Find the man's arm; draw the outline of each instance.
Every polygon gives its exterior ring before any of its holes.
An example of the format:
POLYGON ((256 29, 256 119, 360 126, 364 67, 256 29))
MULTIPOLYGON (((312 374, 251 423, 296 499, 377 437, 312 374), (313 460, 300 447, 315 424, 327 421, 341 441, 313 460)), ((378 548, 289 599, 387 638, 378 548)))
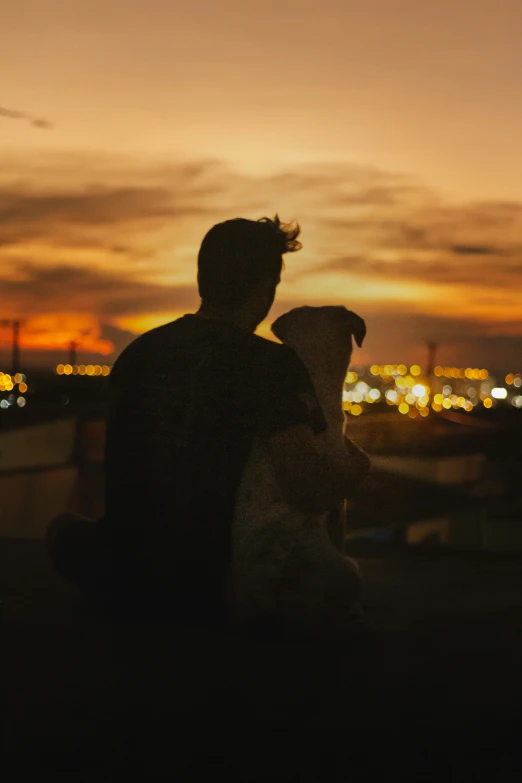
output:
POLYGON ((297 424, 281 430, 269 436, 265 442, 278 481, 288 503, 299 511, 317 513, 334 509, 343 499, 349 497, 369 469, 370 461, 366 454, 348 441, 346 451, 346 459, 320 454, 316 448, 314 435, 309 424, 297 424))

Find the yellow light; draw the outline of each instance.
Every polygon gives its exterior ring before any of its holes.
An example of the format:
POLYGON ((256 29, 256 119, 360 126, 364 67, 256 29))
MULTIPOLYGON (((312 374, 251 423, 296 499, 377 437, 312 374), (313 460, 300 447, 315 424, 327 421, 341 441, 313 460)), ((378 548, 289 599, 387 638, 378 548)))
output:
POLYGON ((481 369, 480 372, 480 379, 482 380, 486 380, 488 377, 488 371, 485 369, 481 369))
POLYGON ((70 364, 66 364, 64 367, 64 374, 68 375, 72 374, 73 369, 71 365, 70 364))
POLYGON ((7 391, 11 391, 12 390, 14 385, 12 381, 7 381, 9 382, 5 383, 5 388, 7 391))
POLYGON ((481 373, 480 369, 476 368, 475 367, 472 371, 473 375, 473 379, 478 380, 480 379, 480 373, 481 373))
POLYGON ((362 412, 362 408, 361 406, 357 404, 353 404, 351 408, 350 412, 352 415, 357 416, 361 414, 362 412))
POLYGON ((507 385, 509 385, 513 384, 514 379, 514 375, 512 373, 508 373, 510 374, 506 375, 505 381, 507 385))
POLYGON ((353 372, 349 371, 351 372, 348 372, 345 378, 345 382, 349 384, 355 383, 358 379, 358 377, 357 373, 353 372))
POLYGON ((105 365, 103 365, 102 368, 102 375, 105 376, 109 375, 110 373, 110 367, 105 365))
POLYGON ((347 411, 349 411, 350 410, 352 406, 352 402, 349 400, 343 400, 343 409, 347 411))
POLYGON ((418 397, 422 397, 426 395, 428 391, 427 387, 422 384, 417 384, 413 386, 412 390, 413 394, 417 396, 418 397))
POLYGON ((442 405, 443 400, 444 398, 442 397, 444 396, 439 393, 434 396, 434 402, 440 405, 442 405))
POLYGON ((443 406, 442 405, 441 403, 438 403, 434 401, 432 404, 432 409, 437 412, 441 411, 443 406))
POLYGON ((402 376, 407 374, 407 369, 406 365, 402 364, 400 364, 397 369, 398 373, 402 376))
POLYGON ((461 396, 459 396, 457 400, 457 404, 459 407, 463 407, 465 404, 465 398, 461 396))
POLYGON ((27 385, 23 382, 19 384, 19 390, 22 394, 23 393, 27 392, 27 385))
POLYGON ((59 364, 56 369, 57 374, 61 374, 60 375, 64 373, 64 366, 63 364, 59 364))
POLYGON ((422 417, 427 417, 429 414, 429 408, 425 407, 422 407, 419 412, 422 417))
POLYGON ((3 379, 4 383, 9 382, 11 381, 11 377, 10 374, 4 374, 3 379))
POLYGON ((409 375, 404 378, 404 383, 407 387, 412 388, 415 384, 415 379, 410 375, 409 375))
POLYGON ((368 392, 368 397, 373 401, 379 400, 381 396, 381 393, 379 389, 373 388, 368 392))
POLYGON ((421 369, 418 365, 414 365, 410 367, 410 371, 411 375, 416 376, 420 375, 421 371, 421 369))
POLYGON ((80 365, 78 368, 78 372, 80 375, 84 375, 86 371, 86 369, 85 365, 80 365))
POLYGON ((414 405, 416 401, 414 395, 410 393, 407 393, 405 397, 405 401, 410 405, 414 405))
POLYGON ((410 408, 410 409, 408 412, 408 416, 413 419, 414 418, 416 418, 418 414, 418 412, 416 408, 410 408))
POLYGON ((73 365, 72 368, 72 373, 75 375, 79 374, 79 366, 77 365, 73 365))
POLYGON ((445 398, 447 399, 444 399, 442 404, 445 409, 450 409, 452 406, 450 399, 445 398))
POLYGON ((86 370, 86 374, 90 376, 94 375, 94 366, 92 365, 87 365, 86 370))
POLYGON ((469 379, 473 379, 473 372, 472 368, 466 368, 465 373, 465 377, 469 379))
POLYGON ((375 365, 375 364, 371 366, 370 371, 372 375, 376 376, 380 374, 380 370, 379 365, 375 365))
POLYGON ((440 377, 442 376, 444 371, 442 367, 441 366, 437 366, 434 368, 434 372, 435 376, 440 377))
POLYGON ((493 403, 491 398, 487 397, 483 400, 483 403, 484 407, 489 408, 487 409, 491 408, 493 403))
POLYGON ((401 414, 407 414, 409 410, 409 405, 404 402, 399 405, 398 409, 401 414))
POLYGON ((474 406, 473 405, 471 401, 468 400, 465 402, 464 409, 468 412, 472 411, 474 406))
POLYGON ((99 376, 101 373, 101 366, 99 365, 95 365, 94 368, 94 372, 96 376, 99 376))
POLYGON ((14 380, 16 384, 18 384, 23 381, 23 376, 20 374, 22 373, 16 373, 14 377, 14 380))

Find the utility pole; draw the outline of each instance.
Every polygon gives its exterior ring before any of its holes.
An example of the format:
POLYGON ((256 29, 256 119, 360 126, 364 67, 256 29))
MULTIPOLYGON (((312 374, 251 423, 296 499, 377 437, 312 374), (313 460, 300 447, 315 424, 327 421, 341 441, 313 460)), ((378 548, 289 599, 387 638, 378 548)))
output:
POLYGON ((77 364, 77 344, 73 339, 70 343, 69 348, 69 364, 73 366, 77 364))
POLYGON ((20 357, 20 327, 26 322, 19 319, 11 320, 4 320, 0 321, 0 325, 5 326, 12 326, 12 350, 11 373, 14 376, 17 372, 21 370, 20 357))

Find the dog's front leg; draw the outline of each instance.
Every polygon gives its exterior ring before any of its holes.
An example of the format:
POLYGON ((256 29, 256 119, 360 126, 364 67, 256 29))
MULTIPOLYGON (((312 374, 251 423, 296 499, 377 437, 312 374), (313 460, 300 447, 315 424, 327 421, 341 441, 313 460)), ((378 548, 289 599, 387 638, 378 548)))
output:
POLYGON ((332 544, 339 551, 344 552, 344 544, 346 532, 346 501, 342 500, 335 509, 330 512, 327 517, 326 524, 329 537, 332 544))

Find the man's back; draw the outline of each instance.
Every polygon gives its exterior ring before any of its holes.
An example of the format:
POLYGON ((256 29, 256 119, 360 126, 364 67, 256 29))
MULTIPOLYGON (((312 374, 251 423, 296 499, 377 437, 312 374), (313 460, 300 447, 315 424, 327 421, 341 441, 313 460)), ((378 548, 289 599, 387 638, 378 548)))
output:
POLYGON ((109 411, 106 442, 106 516, 102 529, 109 539, 114 562, 121 565, 127 580, 140 590, 164 590, 167 585, 187 595, 218 598, 230 560, 230 536, 236 493, 254 435, 270 435, 293 424, 309 423, 318 430, 325 426, 305 367, 290 348, 271 342, 225 321, 189 315, 144 334, 125 349, 114 366, 109 385, 109 411))

